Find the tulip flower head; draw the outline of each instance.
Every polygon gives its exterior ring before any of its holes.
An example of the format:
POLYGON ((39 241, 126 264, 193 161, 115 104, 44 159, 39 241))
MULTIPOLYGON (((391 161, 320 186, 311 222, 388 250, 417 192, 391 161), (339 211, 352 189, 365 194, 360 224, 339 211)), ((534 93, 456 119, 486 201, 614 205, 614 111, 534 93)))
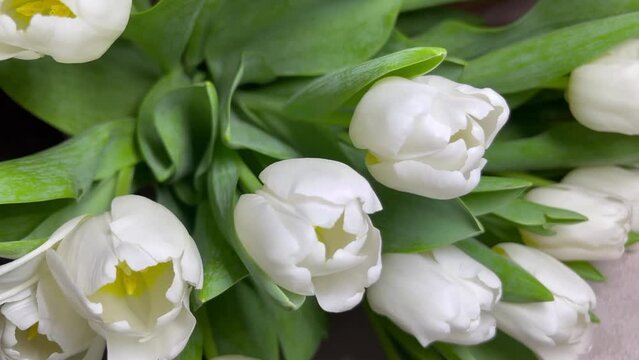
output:
POLYGON ((561 260, 608 260, 617 259, 623 255, 630 228, 631 209, 627 203, 604 193, 590 190, 574 185, 559 184, 534 189, 525 196, 527 200, 548 206, 571 210, 586 216, 587 220, 581 223, 553 225, 551 234, 547 234, 521 229, 522 237, 525 243, 541 250, 561 260))
POLYGON ((494 310, 498 328, 524 344, 532 350, 543 360, 576 360, 580 355, 589 351, 591 347, 592 324, 590 318, 590 313, 596 305, 595 293, 586 282, 569 268, 551 256, 538 250, 514 243, 501 243, 495 249, 509 258, 531 274, 553 293, 554 301, 526 303, 511 303, 501 302, 497 304, 494 310))
POLYGON ((381 268, 380 256, 381 248, 381 235, 373 225, 368 214, 381 210, 381 204, 367 181, 355 171, 344 164, 332 160, 303 158, 280 161, 267 167, 259 176, 265 186, 254 194, 245 194, 240 197, 234 212, 236 232, 244 247, 254 260, 277 284, 290 291, 304 295, 316 295, 319 304, 324 310, 334 312, 346 311, 361 302, 365 289, 377 281, 381 268))
POLYGON ((68 235, 64 238, 56 249, 47 253, 47 260, 51 271, 63 292, 75 306, 77 311, 88 320, 92 328, 106 339, 109 359, 132 359, 141 360, 172 359, 182 351, 195 325, 195 319, 189 309, 189 295, 193 287, 201 287, 203 274, 201 259, 195 243, 179 220, 169 211, 160 205, 140 196, 129 195, 114 199, 110 212, 98 216, 86 218, 68 235))
POLYGON ((633 39, 614 48, 601 57, 589 63, 576 68, 571 75, 566 97, 573 115, 581 124, 596 131, 620 133, 630 135, 639 135, 639 119, 637 115, 639 111, 639 39, 633 39))
POLYGON ((429 253, 403 254, 384 254, 383 259, 383 270, 380 280, 368 290, 367 298, 372 309, 376 312, 387 317, 405 331, 413 335, 425 347, 435 341, 441 341, 469 345, 484 342, 492 338, 495 334, 496 327, 494 318, 490 312, 501 297, 501 282, 495 274, 455 247, 451 246, 437 249, 429 253))
POLYGON ((364 96, 356 107, 350 126, 349 135, 356 147, 368 150, 366 161, 369 171, 376 180, 393 189, 438 199, 449 199, 466 194, 476 187, 486 161, 483 157, 485 150, 508 119, 509 109, 504 99, 492 89, 478 89, 467 85, 459 84, 439 76, 422 76, 411 80, 397 77, 387 77, 377 82, 364 96))
POLYGON ((0 4, 0 60, 11 58, 30 60, 46 55, 53 57, 56 61, 64 63, 76 63, 92 61, 102 56, 125 29, 131 9, 131 0, 2 0, 0 4))

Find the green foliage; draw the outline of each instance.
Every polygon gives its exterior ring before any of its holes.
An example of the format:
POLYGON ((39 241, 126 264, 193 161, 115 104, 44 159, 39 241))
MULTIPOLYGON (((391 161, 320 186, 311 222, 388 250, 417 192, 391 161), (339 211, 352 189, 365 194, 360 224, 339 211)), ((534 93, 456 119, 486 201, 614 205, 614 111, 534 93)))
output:
POLYGON ((462 197, 464 204, 468 207, 472 214, 476 216, 486 214, 505 206, 520 196, 526 189, 532 185, 530 182, 521 179, 500 177, 482 176, 479 185, 469 194, 462 197))
POLYGON ((596 282, 602 282, 606 280, 605 276, 593 265, 591 263, 584 261, 572 261, 564 263, 579 275, 586 280, 596 282))

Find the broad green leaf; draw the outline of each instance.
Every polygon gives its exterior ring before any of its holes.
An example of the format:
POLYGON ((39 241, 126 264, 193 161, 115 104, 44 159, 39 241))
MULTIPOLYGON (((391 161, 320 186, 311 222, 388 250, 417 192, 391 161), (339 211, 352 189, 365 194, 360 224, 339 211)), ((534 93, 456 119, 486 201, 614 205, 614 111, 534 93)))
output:
POLYGON ((98 125, 75 137, 59 145, 36 154, 0 163, 0 204, 37 202, 58 199, 81 197, 91 184, 94 179, 104 177, 121 167, 127 167, 135 164, 138 160, 131 147, 132 123, 128 121, 117 121, 98 125))
POLYGON ((276 159, 286 159, 299 157, 299 154, 290 146, 269 133, 246 121, 239 119, 237 114, 231 112, 229 127, 224 139, 226 144, 233 149, 249 149, 276 159))
POLYGON ((499 330, 495 337, 489 341, 478 345, 466 346, 443 343, 436 343, 434 347, 449 359, 472 360, 533 360, 537 359, 534 353, 524 345, 499 330))
POLYGON ((567 27, 539 36, 530 38, 515 44, 486 54, 469 62, 466 67, 460 81, 474 86, 485 87, 490 87, 501 93, 511 93, 535 88, 570 72, 576 67, 593 59, 612 47, 625 40, 639 36, 639 12, 634 12, 590 21, 567 27))
POLYGON ((263 360, 279 360, 278 331, 278 326, 266 303, 262 301, 257 292, 245 282, 240 282, 228 291, 212 300, 207 308, 209 315, 214 340, 220 354, 241 354, 263 360))
POLYGON ((92 62, 80 64, 61 64, 48 57, 32 61, 10 60, 0 62, 0 86, 12 99, 44 121, 69 134, 77 134, 99 123, 136 115, 140 101, 158 76, 158 69, 139 49, 124 41, 120 41, 113 45, 109 51, 100 59, 92 62))
POLYGON ((14 241, 0 242, 0 258, 11 259, 16 259, 32 251, 44 243, 48 239, 44 238, 39 239, 34 239, 14 241))
MULTIPOLYGON (((195 328, 188 341, 185 348, 175 360, 202 360, 203 352, 203 337, 202 324, 199 318, 195 327, 195 328)), ((211 341, 208 338, 207 341, 211 341)))
POLYGON ((208 176, 208 187, 209 199, 213 216, 226 240, 237 254, 255 282, 260 288, 271 296, 282 306, 288 309, 297 309, 304 303, 305 297, 301 295, 291 293, 277 286, 252 260, 237 237, 234 226, 233 213, 237 199, 238 167, 237 162, 241 160, 237 154, 221 145, 216 148, 213 164, 208 176))
POLYGON ((202 289, 197 290, 195 296, 198 302, 202 304, 216 297, 231 287, 247 275, 247 271, 231 247, 225 242, 224 238, 213 218, 208 204, 199 205, 197 212, 194 235, 193 235, 202 258, 204 269, 204 281, 202 289))
POLYGON ((195 23, 203 4, 205 0, 162 0, 151 8, 132 14, 123 36, 125 38, 133 41, 155 59, 164 69, 169 69, 178 64, 184 52, 195 23))
MULTIPOLYGON (((613 16, 639 10, 639 2, 635 0, 611 0, 603 2, 599 0, 539 0, 531 10, 518 20, 511 24, 501 27, 478 26, 473 24, 456 20, 449 20, 442 22, 435 27, 414 38, 413 43, 431 46, 439 46, 447 49, 450 55, 470 59, 528 38, 542 34, 581 22, 613 16)), ((409 2, 416 2, 420 0, 409 0, 409 2)), ((426 0, 422 2, 432 2, 426 0)))
POLYGON ((587 221, 586 217, 573 211, 542 205, 522 199, 518 199, 501 208, 497 209, 494 213, 498 216, 511 222, 524 226, 541 226, 549 224, 572 224, 587 221))
POLYGON ((325 339, 328 334, 326 313, 319 307, 315 299, 308 299, 298 310, 294 311, 285 310, 280 307, 271 307, 271 311, 275 315, 278 327, 278 336, 284 359, 309 360, 313 359, 316 352, 320 345, 321 341, 325 339))
POLYGON ((377 187, 376 191, 385 209, 371 216, 373 223, 381 231, 384 252, 419 252, 426 251, 451 244, 464 239, 475 236, 482 232, 481 224, 475 219, 459 200, 450 200, 444 201, 425 198, 417 195, 400 192, 381 187, 377 187))
POLYGON ((565 262, 565 264, 579 275, 586 280, 596 282, 601 282, 606 281, 606 277, 592 264, 586 261, 571 261, 569 262, 565 262))
POLYGON ((400 5, 400 0, 264 0, 259 2, 248 0, 227 0, 213 3, 202 11, 216 11, 209 21, 213 24, 207 41, 206 56, 210 68, 216 68, 215 63, 223 63, 244 52, 247 60, 244 80, 261 82, 279 76, 299 76, 320 75, 340 68, 358 63, 371 57, 382 47, 392 30, 400 5))
POLYGON ((554 298, 551 292, 536 279, 522 268, 507 258, 498 254, 480 242, 474 239, 469 239, 464 241, 456 242, 456 246, 492 271, 499 277, 502 283, 502 301, 509 302, 521 303, 543 301, 552 301, 554 298))
POLYGON ((429 72, 442 62, 446 54, 445 49, 437 48, 414 48, 404 50, 374 59, 355 66, 333 72, 317 79, 304 88, 293 96, 284 109, 285 113, 292 118, 312 121, 337 109, 350 100, 355 101, 376 81, 387 76, 414 77, 429 72))
POLYGON ((70 202, 67 200, 53 200, 53 201, 19 204, 10 204, 0 205, 0 242, 15 241, 22 239, 32 231, 43 221, 54 212, 70 202))
POLYGON ((501 142, 497 141, 487 150, 486 157, 488 161, 486 170, 492 172, 535 170, 564 169, 585 166, 617 164, 622 165, 634 164, 639 162, 639 137, 612 133, 597 132, 586 128, 575 122, 559 123, 552 127, 548 131, 533 137, 501 142))
POLYGON ((493 246, 501 242, 510 242, 523 243, 518 226, 514 223, 492 214, 489 214, 478 217, 485 229, 484 233, 476 237, 483 243, 490 246, 493 246))
POLYGON ((403 11, 409 11, 419 9, 426 8, 463 1, 464 0, 402 0, 402 4, 401 9, 403 11))
POLYGON ((466 195, 461 198, 464 203, 469 209, 473 215, 477 216, 489 213, 504 206, 519 197, 526 189, 532 185, 530 182, 521 179, 498 177, 482 176, 479 185, 470 194, 466 195))

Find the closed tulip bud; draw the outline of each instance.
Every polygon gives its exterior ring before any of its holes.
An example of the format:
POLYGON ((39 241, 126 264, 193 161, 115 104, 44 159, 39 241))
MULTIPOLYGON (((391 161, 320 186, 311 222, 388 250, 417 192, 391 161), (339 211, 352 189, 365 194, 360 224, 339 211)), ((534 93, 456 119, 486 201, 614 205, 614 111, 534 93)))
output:
POLYGON ((237 235, 246 250, 254 260, 277 284, 290 291, 304 295, 315 295, 320 306, 326 311, 335 312, 345 311, 352 308, 360 302, 366 288, 377 281, 381 268, 380 256, 381 248, 380 232, 373 225, 368 214, 381 210, 381 204, 366 179, 344 164, 332 160, 303 158, 280 161, 267 167, 259 176, 265 186, 254 194, 245 194, 240 197, 234 212, 237 235))
POLYGON ((594 292, 586 282, 569 268, 551 256, 538 250, 514 243, 504 243, 498 245, 496 249, 526 270, 552 292, 554 297, 553 301, 525 303, 511 303, 501 302, 497 304, 494 310, 498 328, 521 342, 532 350, 543 360, 576 360, 580 354, 588 352, 591 347, 591 335, 592 325, 589 312, 595 308, 596 300, 594 292))
POLYGON ((195 326, 195 319, 189 309, 189 296, 193 287, 201 288, 203 275, 201 259, 195 243, 179 220, 168 210, 155 202, 139 196, 130 195, 114 198, 110 211, 101 215, 83 219, 60 243, 56 249, 47 251, 47 261, 50 269, 65 296, 70 300, 80 315, 88 319, 90 326, 106 340, 109 360, 133 359, 142 360, 173 359, 182 351, 195 326))
POLYGON ((80 219, 76 219, 61 228, 45 243, 26 255, 0 267, 0 359, 13 360, 29 359, 34 360, 58 360, 70 358, 89 360, 101 360, 104 352, 104 342, 89 326, 88 322, 77 314, 49 273, 44 258, 44 253, 55 245, 71 231, 80 219))
POLYGON ((580 66, 572 72, 566 97, 573 115, 581 124, 591 129, 604 132, 613 132, 631 135, 639 135, 639 119, 637 115, 639 111, 639 38, 624 43, 612 49, 606 54, 590 63, 580 66))
POLYGON ((368 290, 367 298, 372 309, 376 312, 387 317, 405 331, 414 336, 424 348, 434 341, 441 341, 467 345, 480 343, 491 339, 495 334, 495 318, 489 313, 501 297, 501 282, 495 274, 455 247, 444 247, 428 253, 408 254, 387 254, 383 256, 383 270, 379 281, 368 290))
POLYGON ((130 0, 4 0, 0 7, 0 60, 11 58, 30 60, 46 55, 53 57, 56 61, 64 63, 76 63, 92 61, 103 55, 124 30, 128 21, 132 4, 130 0))
POLYGON ((377 82, 364 96, 356 107, 350 126, 349 134, 355 147, 368 150, 366 161, 369 171, 376 180, 392 189, 437 199, 448 199, 467 194, 477 186, 482 168, 486 163, 483 155, 509 116, 509 109, 504 99, 491 89, 480 89, 457 83, 438 76, 422 76, 411 80, 397 77, 388 77, 377 82))
POLYGON ((603 193, 572 185, 559 184, 534 189, 525 196, 527 200, 544 205, 571 210, 586 216, 587 220, 579 223, 554 225, 549 233, 540 233, 535 231, 521 230, 522 238, 526 244, 544 251, 561 260, 606 260, 617 259, 623 255, 630 228, 631 210, 627 203, 603 193))
POLYGON ((633 231, 639 232, 639 169, 626 169, 616 166, 599 166, 597 167, 591 167, 579 168, 572 171, 563 178, 562 183, 580 186, 589 189, 606 193, 623 200, 627 202, 632 207, 631 227, 633 231))

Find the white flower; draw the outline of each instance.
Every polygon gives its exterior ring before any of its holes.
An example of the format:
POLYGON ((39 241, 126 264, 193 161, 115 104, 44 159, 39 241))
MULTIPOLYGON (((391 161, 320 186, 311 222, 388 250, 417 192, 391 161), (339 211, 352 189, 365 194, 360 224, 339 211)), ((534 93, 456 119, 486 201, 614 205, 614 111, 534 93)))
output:
POLYGON ((258 265, 279 285, 288 290, 303 295, 315 295, 321 307, 326 311, 337 312, 349 310, 361 301, 366 287, 377 281, 381 268, 380 258, 381 246, 380 233, 372 224, 368 214, 381 210, 381 204, 367 181, 351 168, 341 163, 332 160, 303 158, 281 161, 267 167, 259 176, 265 186, 254 194, 246 194, 241 196, 235 209, 235 226, 239 239, 258 265))
POLYGON ((15 58, 28 60, 47 55, 62 63, 75 63, 92 61, 102 56, 125 29, 131 9, 132 0, 0 0, 0 60, 15 58))
POLYGON ((495 335, 495 319, 490 313, 501 295, 501 282, 495 274, 455 247, 450 246, 434 250, 430 253, 408 254, 384 254, 383 259, 383 270, 380 280, 368 290, 367 298, 372 309, 376 312, 387 317, 405 331, 415 336, 424 348, 434 341, 441 341, 467 345, 480 343, 488 340, 495 335))
POLYGON ((562 183, 580 186, 589 189, 607 193, 625 201, 632 206, 631 227, 633 231, 639 232, 639 169, 626 169, 616 166, 599 166, 597 167, 588 167, 575 169, 568 174, 562 179, 562 183))
POLYGON ((0 359, 15 360, 23 359, 38 360, 51 360, 66 359, 72 356, 86 360, 101 360, 104 350, 104 341, 93 332, 86 321, 74 311, 49 273, 44 260, 44 252, 54 246, 70 232, 80 219, 75 219, 55 232, 47 242, 24 256, 0 267, 0 359))
POLYGON ((550 256, 538 250, 514 243, 505 243, 497 245, 496 250, 508 257, 531 274, 553 293, 554 301, 527 303, 511 303, 501 302, 497 304, 494 310, 498 328, 524 344, 544 360, 562 360, 577 359, 579 355, 588 352, 591 346, 591 335, 592 325, 589 312, 595 308, 596 300, 594 292, 586 282, 562 263, 550 256))
POLYGON ((66 296, 74 305, 77 311, 88 320, 91 327, 106 339, 109 360, 133 359, 140 360, 173 359, 181 352, 194 328, 195 320, 189 309, 189 295, 193 287, 201 287, 203 274, 201 259, 195 243, 179 220, 167 209, 152 201, 139 196, 131 195, 115 198, 112 203, 111 211, 98 216, 85 218, 61 242, 55 251, 47 251, 47 261, 52 273, 66 296))
POLYGON ((525 196, 527 200, 548 206, 572 210, 585 216, 589 219, 577 224, 554 225, 551 230, 554 234, 545 234, 521 229, 522 238, 526 244, 542 250, 561 260, 604 260, 617 259, 623 255, 630 228, 631 209, 625 202, 602 193, 571 185, 559 184, 534 189, 525 196))
POLYGON ((377 181, 393 189, 438 199, 454 198, 468 193, 478 185, 481 171, 485 164, 484 153, 506 121, 509 115, 509 109, 504 99, 491 89, 480 89, 457 83, 438 76, 422 76, 412 80, 396 77, 387 77, 377 82, 363 97, 355 110, 350 127, 349 134, 355 146, 369 151, 366 161, 369 171, 377 181))
POLYGON ((639 111, 639 38, 624 43, 612 49, 606 54, 590 63, 581 66, 575 69, 571 75, 566 97, 573 115, 581 124, 596 131, 611 132, 633 135, 639 135, 639 119, 637 115, 639 111))

